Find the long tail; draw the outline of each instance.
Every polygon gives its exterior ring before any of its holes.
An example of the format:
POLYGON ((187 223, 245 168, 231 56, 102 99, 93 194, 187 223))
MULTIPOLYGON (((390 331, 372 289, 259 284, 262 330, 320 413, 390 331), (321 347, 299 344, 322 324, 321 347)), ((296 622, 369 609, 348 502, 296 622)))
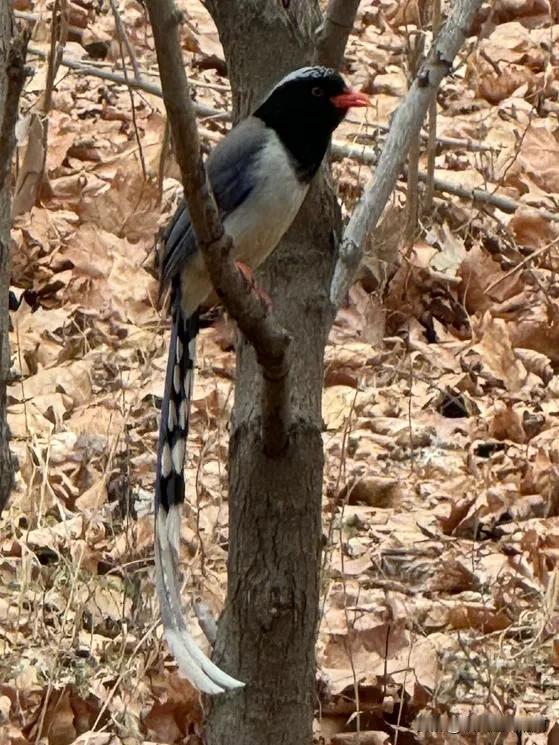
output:
POLYGON ((198 330, 198 313, 186 318, 181 311, 178 293, 174 293, 172 329, 161 418, 155 494, 155 553, 156 583, 165 637, 181 671, 196 688, 208 694, 215 694, 244 685, 221 670, 209 660, 199 648, 188 632, 181 608, 178 578, 181 508, 185 496, 184 467, 194 369, 195 347, 198 330))

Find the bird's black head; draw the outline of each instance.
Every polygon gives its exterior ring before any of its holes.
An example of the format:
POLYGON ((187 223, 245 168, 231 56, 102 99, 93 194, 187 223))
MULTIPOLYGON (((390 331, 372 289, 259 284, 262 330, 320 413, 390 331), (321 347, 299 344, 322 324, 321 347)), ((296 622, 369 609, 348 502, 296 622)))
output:
POLYGON ((291 73, 285 77, 273 88, 264 101, 253 114, 262 119, 267 126, 273 128, 294 159, 301 179, 310 180, 319 167, 327 148, 331 136, 351 107, 368 105, 368 99, 364 94, 353 91, 349 88, 339 73, 329 68, 316 66, 302 68, 291 73))

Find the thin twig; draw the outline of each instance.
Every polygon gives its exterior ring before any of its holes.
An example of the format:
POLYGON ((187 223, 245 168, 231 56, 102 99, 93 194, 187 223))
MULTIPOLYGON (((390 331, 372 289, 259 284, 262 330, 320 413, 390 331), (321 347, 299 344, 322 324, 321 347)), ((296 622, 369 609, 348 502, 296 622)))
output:
POLYGON ((32 13, 28 12, 20 11, 15 8, 13 12, 15 18, 19 20, 23 20, 27 22, 34 23, 41 18, 41 14, 32 13))
MULTIPOLYGON (((450 149, 465 150, 469 152, 479 152, 500 153, 502 148, 491 146, 478 141, 467 138, 462 138, 442 137, 436 136, 436 131, 434 140, 436 147, 442 149, 446 148, 450 149)), ((429 143, 431 131, 427 134, 421 132, 421 140, 427 140, 427 147, 429 147, 429 143)))
MULTIPOLYGON (((18 10, 14 10, 14 15, 16 19, 24 21, 28 23, 36 23, 40 20, 44 20, 49 17, 52 18, 52 13, 49 14, 45 13, 32 13, 18 10)), ((67 24, 68 34, 71 34, 74 41, 77 39, 81 39, 83 34, 84 28, 71 24, 68 20, 67 24)))
MULTIPOLYGON (((493 146, 468 138, 436 137, 436 144, 438 148, 444 148, 464 150, 471 152, 488 152, 498 154, 501 152, 501 147, 493 146)), ((390 127, 386 125, 374 122, 374 123, 359 122, 348 117, 347 122, 357 124, 361 128, 370 128, 385 133, 390 132, 390 127)), ((378 139, 376 133, 369 134, 359 131, 359 133, 353 136, 360 138, 356 141, 366 144, 369 141, 375 141, 378 139)), ((423 141, 428 141, 428 133, 422 131, 420 136, 423 141)))
POLYGON ((529 263, 551 249, 553 247, 559 242, 559 237, 537 250, 533 253, 526 257, 502 276, 493 281, 483 292, 487 294, 496 286, 517 272, 529 263))
MULTIPOLYGON (((545 208, 536 205, 532 205, 527 202, 523 202, 479 188, 470 188, 457 185, 448 180, 436 176, 433 180, 435 190, 448 193, 456 196, 462 199, 476 203, 492 206, 508 214, 512 214, 522 207, 529 207, 537 212, 538 215, 544 219, 555 222, 559 222, 559 211, 553 212, 545 208)), ((419 171, 419 179, 424 182, 428 177, 427 173, 419 171)))
MULTIPOLYGON (((423 208, 425 215, 431 211, 434 197, 434 177, 437 139, 436 133, 437 127, 437 100, 436 95, 431 101, 429 105, 428 118, 428 138, 426 150, 427 158, 427 171, 426 190, 423 208)), ((439 33, 441 18, 441 0, 432 0, 432 31, 434 37, 439 33)))
MULTIPOLYGON (((95 77, 122 85, 128 85, 131 89, 140 90, 156 96, 162 98, 162 91, 160 85, 155 83, 151 83, 143 79, 129 78, 128 84, 123 75, 114 72, 91 66, 85 65, 79 61, 63 55, 60 61, 61 65, 84 75, 95 77)), ((194 105, 197 115, 204 118, 210 118, 221 121, 230 121, 231 115, 227 112, 220 112, 208 106, 196 103, 194 105)), ((43 59, 47 58, 48 54, 39 48, 30 46, 28 52, 43 59)))
POLYGON ((123 74, 130 98, 132 122, 138 147, 139 157, 144 180, 147 180, 147 173, 137 121, 134 97, 134 93, 129 83, 129 77, 125 58, 123 45, 126 45, 134 68, 134 73, 135 79, 140 79, 139 68, 135 56, 131 51, 131 45, 122 22, 115 0, 110 0, 110 4, 112 9, 116 27, 123 74))
MULTIPOLYGON (((341 580, 343 591, 343 608, 347 634, 346 632, 344 647, 351 668, 353 687, 355 699, 355 710, 354 708, 356 731, 356 745, 361 745, 361 717, 360 698, 359 681, 356 670, 351 641, 355 627, 355 612, 353 624, 349 619, 348 597, 349 597, 345 567, 345 556, 343 536, 344 520, 344 511, 348 498, 347 496, 342 505, 339 528, 340 544, 341 576, 341 580)), ((359 595, 355 600, 359 601, 359 595)))
MULTIPOLYGON (((80 61, 67 57, 63 57, 60 64, 80 74, 106 80, 121 85, 127 85, 134 89, 141 90, 158 97, 162 98, 161 86, 156 83, 151 83, 143 78, 144 72, 141 79, 126 79, 120 73, 89 65, 85 65, 80 61)), ((436 141, 437 147, 464 150, 470 152, 484 152, 501 153, 501 148, 492 146, 467 138, 437 137, 436 141)), ((232 118, 230 112, 220 110, 198 103, 194 103, 195 109, 198 117, 211 119, 217 121, 230 122, 232 118)), ((197 81, 190 79, 189 83, 194 87, 211 87, 221 90, 230 90, 225 86, 214 86, 203 81, 197 81)), ((45 59, 48 55, 41 49, 31 46, 28 53, 45 59)), ((389 126, 375 123, 373 127, 383 132, 389 132, 389 126)), ((428 135, 422 132, 421 136, 425 141, 428 135)), ((359 161, 359 156, 346 156, 353 157, 359 161)))
POLYGON ((314 60, 315 64, 336 68, 340 67, 349 35, 352 31, 360 0, 330 0, 323 22, 316 32, 317 37, 314 60))
MULTIPOLYGON (((63 50, 63 46, 67 38, 67 29, 66 6, 65 0, 55 0, 51 21, 51 27, 50 48, 47 57, 47 70, 44 95, 42 105, 42 110, 45 117, 50 112, 52 101, 52 95, 54 88, 54 82, 59 68, 63 50)), ((44 127, 46 137, 47 127, 44 127)), ((46 140, 45 142, 45 152, 46 150, 46 140)))
POLYGON ((52 97, 54 89, 54 83, 62 60, 64 48, 68 35, 67 0, 55 0, 51 21, 51 32, 49 52, 47 58, 47 70, 44 93, 42 101, 40 123, 42 130, 42 142, 43 150, 40 171, 36 173, 31 193, 35 201, 40 191, 42 182, 46 182, 45 174, 47 163, 47 158, 49 115, 52 105, 52 97))
POLYGON ((410 147, 408 155, 407 182, 406 213, 405 246, 410 247, 413 245, 416 236, 419 212, 419 162, 421 151, 420 139, 417 135, 413 140, 410 147))
POLYGON ((181 170, 183 186, 193 228, 211 280, 227 311, 236 321, 242 333, 252 344, 263 371, 262 428, 263 447, 269 455, 276 455, 283 451, 287 443, 290 420, 288 386, 289 363, 287 352, 291 340, 286 331, 280 327, 234 263, 231 239, 224 231, 208 180, 201 154, 194 107, 192 102, 179 43, 178 26, 180 19, 172 0, 148 0, 147 4, 153 31, 165 104, 172 132, 176 155, 181 170))
MULTIPOLYGON (((419 130, 412 139, 408 156, 406 214, 406 223, 405 240, 408 247, 412 247, 416 235, 419 212, 419 196, 418 181, 419 162, 421 151, 421 131, 419 130)), ((424 57, 425 39, 425 33, 419 33, 409 39, 409 70, 410 86, 416 76, 424 57)))
POLYGON ((352 282, 360 263, 365 239, 375 227, 386 204, 395 186, 413 138, 420 129, 430 102, 437 92, 442 79, 451 71, 454 58, 466 39, 474 17, 481 4, 481 0, 456 0, 446 23, 436 39, 409 92, 393 116, 391 127, 374 178, 367 186, 360 201, 354 211, 345 231, 333 277, 330 294, 331 301, 337 308, 343 300, 352 282))
POLYGON ((126 72, 123 51, 122 52, 121 42, 124 43, 134 71, 134 76, 136 80, 141 80, 141 72, 135 51, 128 35, 121 17, 121 15, 115 0, 110 0, 110 4, 115 22, 116 31, 118 36, 123 68, 126 78, 126 72))

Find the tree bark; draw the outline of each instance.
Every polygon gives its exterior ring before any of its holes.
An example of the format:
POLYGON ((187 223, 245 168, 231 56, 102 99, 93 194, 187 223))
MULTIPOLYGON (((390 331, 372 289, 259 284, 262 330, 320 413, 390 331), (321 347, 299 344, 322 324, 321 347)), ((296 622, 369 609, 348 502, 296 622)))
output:
POLYGON ((313 55, 313 37, 322 20, 318 0, 229 0, 225 2, 218 0, 206 0, 206 4, 216 24, 228 65, 228 74, 232 89, 234 121, 250 112, 254 103, 280 78, 289 71, 310 63, 313 55))
MULTIPOLYGON (((229 520, 228 601, 219 626, 215 662, 248 684, 240 691, 211 700, 207 737, 209 745, 311 745, 315 693, 315 644, 318 620, 321 541, 321 505, 323 461, 321 402, 324 348, 332 317, 328 289, 335 258, 334 229, 340 227, 340 214, 331 186, 322 173, 290 231, 259 274, 259 282, 271 295, 277 319, 292 336, 291 398, 292 420, 287 448, 279 457, 267 458, 262 447, 259 404, 262 379, 252 347, 241 339, 238 345, 236 398, 231 428, 229 463, 229 520)), ((313 34, 320 20, 317 1, 282 3, 272 0, 241 0, 225 2, 207 1, 216 22, 229 66, 236 118, 247 113, 271 85, 286 72, 309 63, 313 52, 313 34)))
MULTIPOLYGON (((9 251, 11 216, 10 191, 10 177, 0 181, 0 514, 8 500, 13 482, 13 470, 9 447, 9 435, 6 417, 6 389, 10 363, 9 347, 8 343, 9 319, 8 307, 10 274, 9 251)), ((4 132, 6 121, 6 109, 8 85, 8 64, 13 28, 13 20, 9 3, 2 1, 0 5, 0 132, 4 132)), ((11 160, 11 148, 8 146, 0 148, 0 158, 11 160)))
POLYGON ((317 36, 315 55, 315 63, 329 67, 338 68, 342 62, 348 38, 353 28, 360 0, 329 0, 328 6, 324 20, 317 36))

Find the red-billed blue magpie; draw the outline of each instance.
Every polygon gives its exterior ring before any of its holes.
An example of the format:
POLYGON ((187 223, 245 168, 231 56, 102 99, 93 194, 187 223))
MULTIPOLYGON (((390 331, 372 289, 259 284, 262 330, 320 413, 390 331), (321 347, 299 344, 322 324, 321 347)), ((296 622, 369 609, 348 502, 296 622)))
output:
MULTIPOLYGON (((258 266, 275 248, 297 214, 326 152, 332 134, 350 107, 368 105, 367 96, 350 89, 335 70, 314 66, 296 70, 279 81, 252 115, 235 126, 210 154, 207 161, 208 176, 226 232, 232 237, 235 259, 251 268, 258 266)), ((181 609, 177 572, 179 549, 181 507, 185 495, 184 468, 199 308, 212 290, 202 254, 198 248, 186 205, 182 202, 165 232, 161 287, 171 289, 172 330, 161 418, 155 500, 155 550, 157 587, 165 636, 182 672, 199 690, 212 694, 244 685, 219 669, 203 654, 187 631, 181 609)))

